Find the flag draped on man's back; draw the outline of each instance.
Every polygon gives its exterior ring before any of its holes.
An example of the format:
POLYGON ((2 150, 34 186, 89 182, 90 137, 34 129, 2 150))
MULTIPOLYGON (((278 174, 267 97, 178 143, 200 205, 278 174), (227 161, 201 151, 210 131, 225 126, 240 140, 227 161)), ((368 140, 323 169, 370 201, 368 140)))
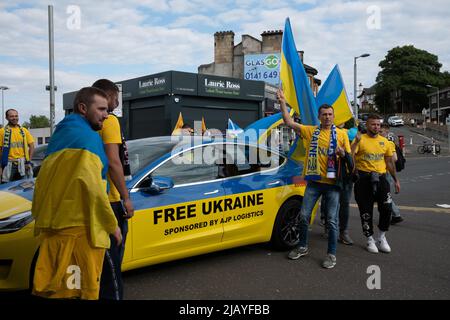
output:
POLYGON ((330 73, 325 82, 321 88, 316 98, 317 107, 325 103, 330 105, 333 107, 335 116, 334 124, 339 125, 344 123, 352 118, 353 116, 348 98, 346 92, 340 71, 337 64, 330 73))
POLYGON ((297 51, 294 40, 290 24, 289 18, 286 18, 285 27, 282 40, 281 61, 280 78, 282 83, 284 94, 286 98, 286 102, 293 108, 295 112, 299 114, 303 124, 310 125, 319 125, 318 114, 315 98, 312 91, 302 62, 297 51))

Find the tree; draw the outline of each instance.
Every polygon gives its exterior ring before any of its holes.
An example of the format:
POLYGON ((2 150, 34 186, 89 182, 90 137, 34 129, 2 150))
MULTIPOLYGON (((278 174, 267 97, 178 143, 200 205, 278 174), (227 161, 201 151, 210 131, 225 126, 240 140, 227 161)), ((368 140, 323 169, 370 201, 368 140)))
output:
POLYGON ((31 114, 29 124, 29 128, 43 128, 50 127, 50 121, 46 116, 42 115, 38 116, 32 115, 31 114))
POLYGON ((411 45, 391 49, 386 56, 379 64, 382 70, 378 74, 376 81, 376 95, 375 100, 378 107, 386 113, 401 112, 420 112, 424 106, 428 106, 428 99, 427 95, 431 91, 425 86, 428 84, 441 87, 450 82, 450 74, 447 72, 441 73, 439 69, 443 66, 438 60, 437 56, 424 50, 418 49, 411 45))

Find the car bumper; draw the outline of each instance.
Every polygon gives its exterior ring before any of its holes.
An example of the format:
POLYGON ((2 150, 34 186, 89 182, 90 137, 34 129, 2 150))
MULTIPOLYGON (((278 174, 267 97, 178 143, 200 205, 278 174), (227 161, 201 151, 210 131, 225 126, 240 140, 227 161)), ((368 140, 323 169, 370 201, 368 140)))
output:
POLYGON ((36 237, 34 237, 34 223, 31 223, 17 232, 5 234, 0 234, 0 291, 29 289, 30 281, 30 270, 33 259, 38 247, 38 242, 36 237))

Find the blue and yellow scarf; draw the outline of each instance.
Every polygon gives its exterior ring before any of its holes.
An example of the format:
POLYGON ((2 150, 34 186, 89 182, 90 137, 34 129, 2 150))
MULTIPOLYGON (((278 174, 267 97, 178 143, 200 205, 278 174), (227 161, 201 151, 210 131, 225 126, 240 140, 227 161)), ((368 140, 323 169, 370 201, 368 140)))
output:
MULTIPOLYGON (((6 125, 4 129, 4 135, 2 151, 1 165, 2 169, 8 165, 8 161, 10 149, 11 142, 12 128, 8 125, 6 125)), ((23 128, 19 125, 20 133, 23 139, 23 143, 24 151, 26 162, 30 162, 29 155, 28 144, 25 133, 24 134, 23 128)))
MULTIPOLYGON (((310 181, 314 181, 321 180, 321 176, 319 160, 319 137, 322 127, 318 126, 313 133, 310 144, 308 153, 307 166, 305 176, 305 180, 310 181)), ((327 154, 328 155, 327 168, 327 172, 326 177, 332 179, 336 178, 336 159, 337 137, 336 127, 334 124, 331 128, 331 136, 330 143, 327 154)))

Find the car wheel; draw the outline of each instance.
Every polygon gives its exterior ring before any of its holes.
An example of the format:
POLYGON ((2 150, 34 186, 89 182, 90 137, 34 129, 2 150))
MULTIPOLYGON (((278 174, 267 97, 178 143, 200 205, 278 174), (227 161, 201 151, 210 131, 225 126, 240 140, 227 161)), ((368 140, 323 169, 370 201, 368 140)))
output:
POLYGON ((298 222, 302 202, 298 199, 290 199, 283 204, 279 210, 275 222, 273 229, 271 242, 273 246, 277 249, 284 250, 289 249, 294 247, 298 244, 299 240, 299 236, 300 232, 298 222))

